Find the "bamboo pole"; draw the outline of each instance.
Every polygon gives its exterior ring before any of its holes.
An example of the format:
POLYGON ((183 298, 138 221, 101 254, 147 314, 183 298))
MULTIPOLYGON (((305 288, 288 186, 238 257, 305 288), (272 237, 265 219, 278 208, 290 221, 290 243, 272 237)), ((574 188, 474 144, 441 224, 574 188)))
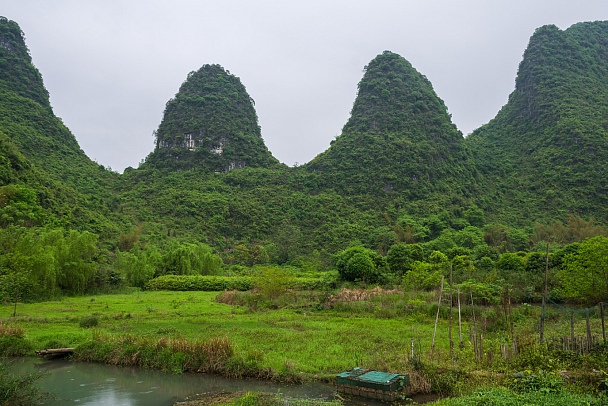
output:
POLYGON ((507 287, 508 303, 507 302, 508 310, 508 315, 510 323, 511 337, 511 338, 514 342, 515 338, 514 333, 514 324, 512 315, 511 304, 510 291, 507 287))
POLYGON ((589 351, 590 351, 592 344, 592 338, 590 324, 590 320, 589 309, 586 309, 586 320, 587 340, 587 346, 586 350, 589 351))
POLYGON ((605 302, 600 302, 600 312, 602 331, 603 343, 606 344, 606 337, 605 322, 604 303, 605 302))
POLYGON ((473 323, 473 337, 474 349, 476 361, 479 361, 479 355, 477 341, 477 330, 476 319, 475 315, 473 297, 472 292, 472 290, 470 294, 471 300, 472 313, 473 323))
POLYGON ((453 352, 454 344, 452 336, 452 326, 453 304, 453 292, 452 287, 453 287, 452 283, 453 269, 452 263, 450 263, 450 279, 449 283, 450 287, 450 302, 449 323, 449 334, 450 354, 452 359, 453 357, 453 352))
POLYGON ((415 356, 415 349, 414 351, 415 346, 414 342, 414 338, 412 336, 411 340, 411 344, 410 342, 411 348, 411 359, 413 360, 415 356))
POLYGON ((545 280, 543 293, 542 300, 542 305, 540 325, 540 335, 539 340, 542 345, 544 338, 544 327, 545 311, 546 305, 547 289, 548 279, 549 257, 549 244, 547 241, 546 254, 546 259, 545 280))
POLYGON ((437 310, 435 323, 433 337, 432 336, 431 355, 431 359, 433 356, 433 354, 435 346, 435 341, 440 310, 442 295, 444 283, 444 277, 442 276, 439 295, 438 304, 438 308, 437 310))
POLYGON ((571 320, 570 325, 571 323, 570 334, 570 339, 571 343, 575 343, 574 323, 574 311, 572 311, 571 314, 571 320))
POLYGON ((457 289, 458 309, 458 313, 459 333, 459 341, 461 348, 463 344, 462 333, 462 325, 461 312, 460 293, 460 287, 459 285, 457 289))

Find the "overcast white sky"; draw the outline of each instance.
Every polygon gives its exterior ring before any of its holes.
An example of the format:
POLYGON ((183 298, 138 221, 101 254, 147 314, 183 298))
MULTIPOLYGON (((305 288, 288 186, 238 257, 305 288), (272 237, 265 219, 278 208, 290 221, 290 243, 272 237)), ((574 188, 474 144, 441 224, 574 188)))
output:
POLYGON ((307 162, 326 149, 347 121, 364 65, 384 50, 396 52, 411 62, 415 68, 430 79, 437 93, 446 103, 455 123, 465 135, 493 118, 513 90, 518 65, 533 31, 542 25, 554 24, 563 29, 579 21, 608 20, 608 1, 604 0, 309 0, 305 1, 265 0, 205 1, 197 0, 0 0, 0 14, 20 24, 35 65, 41 72, 55 112, 71 130, 88 156, 101 164, 119 172, 128 166, 136 167, 154 148, 152 133, 159 125, 166 102, 175 95, 188 73, 206 64, 218 63, 240 78, 255 102, 264 140, 273 155, 290 166, 307 162))

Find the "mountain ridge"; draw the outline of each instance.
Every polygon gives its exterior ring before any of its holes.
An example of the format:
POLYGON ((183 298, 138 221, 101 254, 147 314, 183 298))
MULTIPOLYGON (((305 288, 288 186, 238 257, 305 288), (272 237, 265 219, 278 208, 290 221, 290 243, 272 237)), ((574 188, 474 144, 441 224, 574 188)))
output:
POLYGON ((608 190, 601 174, 608 170, 608 121, 604 118, 608 112, 608 42, 608 22, 577 23, 564 31, 552 25, 540 27, 531 38, 519 67, 515 89, 508 102, 489 123, 474 131, 467 139, 467 143, 474 153, 477 166, 484 175, 486 188, 494 193, 491 201, 481 205, 503 217, 519 222, 536 215, 539 221, 547 220, 550 212, 570 212, 585 216, 594 216, 606 221, 608 217, 606 194, 608 190), (504 216, 509 207, 523 207, 522 215, 504 216))
POLYGON ((593 157, 604 157, 604 132, 607 127, 601 105, 608 76, 601 51, 608 36, 603 23, 575 25, 565 34, 555 27, 542 27, 536 32, 520 66, 516 88, 495 118, 465 139, 453 123, 444 103, 436 94, 431 83, 404 58, 387 50, 367 64, 349 119, 328 149, 306 164, 292 169, 280 164, 265 147, 252 99, 239 79, 219 65, 206 65, 188 75, 175 97, 169 100, 156 134, 156 148, 139 168, 126 170, 122 175, 109 172, 87 158, 74 137, 46 103, 40 74, 32 87, 23 86, 24 80, 13 85, 12 73, 32 67, 28 52, 14 60, 28 67, 1 73, 0 133, 1 172, 4 184, 21 183, 38 190, 39 199, 58 203, 51 212, 62 225, 99 232, 116 247, 116 235, 142 227, 148 240, 160 243, 171 238, 206 242, 231 253, 242 244, 274 246, 284 262, 293 255, 315 250, 336 251, 357 240, 382 251, 399 242, 443 240, 432 247, 455 247, 450 235, 463 232, 477 241, 483 239, 482 228, 494 224, 521 228, 519 235, 527 234, 536 221, 547 224, 573 213, 607 222, 603 162, 594 162, 593 157), (45 182, 58 192, 58 196, 43 191, 45 182), (24 175, 34 167, 39 181, 24 175), (562 162, 563 173, 554 168, 562 162), (586 63, 577 63, 579 53, 586 63))

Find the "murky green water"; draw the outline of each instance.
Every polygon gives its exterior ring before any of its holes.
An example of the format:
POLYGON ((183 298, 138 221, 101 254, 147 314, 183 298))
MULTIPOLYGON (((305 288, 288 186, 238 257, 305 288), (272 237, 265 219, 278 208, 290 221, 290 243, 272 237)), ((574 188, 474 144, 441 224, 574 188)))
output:
POLYGON ((96 364, 73 362, 63 360, 45 361, 29 358, 15 360, 10 369, 20 372, 44 371, 46 376, 37 384, 41 389, 54 393, 58 398, 47 405, 128 406, 167 406, 196 394, 245 391, 278 392, 295 397, 333 398, 335 391, 331 385, 319 383, 300 385, 285 385, 255 380, 245 380, 229 379, 214 375, 200 374, 188 374, 176 375, 156 371, 96 364))
MULTIPOLYGON (((56 399, 45 404, 50 406, 69 405, 104 406, 168 406, 198 394, 213 394, 250 391, 255 392, 280 393, 290 397, 334 399, 336 391, 333 385, 318 382, 299 385, 283 385, 266 381, 230 379, 215 375, 201 374, 187 374, 177 375, 151 370, 58 360, 46 361, 36 358, 22 358, 11 361, 10 369, 21 373, 26 372, 43 371, 46 375, 37 383, 41 389, 55 394, 56 399)), ((367 406, 386 405, 385 403, 359 398, 353 398, 344 403, 348 406, 367 406)), ((436 399, 435 395, 430 397, 414 397, 414 400, 420 403, 436 399)))

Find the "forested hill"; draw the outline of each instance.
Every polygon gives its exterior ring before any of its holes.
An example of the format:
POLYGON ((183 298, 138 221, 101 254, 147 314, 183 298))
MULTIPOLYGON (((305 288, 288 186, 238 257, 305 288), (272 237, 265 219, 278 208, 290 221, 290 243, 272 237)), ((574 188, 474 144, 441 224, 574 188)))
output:
POLYGON ((353 106, 350 118, 343 128, 342 134, 335 139, 329 149, 306 165, 307 170, 319 174, 319 181, 323 186, 348 195, 359 194, 383 195, 392 199, 399 197, 408 200, 426 200, 430 202, 439 198, 443 203, 451 199, 474 193, 476 172, 471 155, 467 150, 462 136, 453 123, 442 100, 435 93, 430 82, 402 57, 386 50, 370 62, 358 87, 358 94, 353 106))
POLYGON ((508 102, 491 122, 472 133, 466 140, 473 151, 478 169, 484 174, 487 193, 482 206, 493 217, 512 224, 527 224, 536 219, 543 221, 562 217, 566 213, 573 213, 585 217, 594 217, 604 222, 608 221, 608 184, 605 177, 608 169, 608 22, 590 22, 576 24, 563 31, 552 25, 539 28, 531 38, 519 68, 515 89, 508 102))
POLYGON ((205 65, 197 71, 190 73, 174 98, 167 103, 163 119, 156 133, 156 149, 148 158, 146 163, 157 168, 180 169, 204 169, 214 172, 222 172, 247 167, 270 167, 279 165, 278 161, 273 157, 264 144, 252 100, 239 78, 231 74, 219 65, 205 65))
POLYGON ((89 230, 104 235, 109 235, 118 227, 116 223, 108 221, 105 216, 110 214, 113 199, 110 192, 110 185, 117 176, 90 160, 80 148, 74 136, 53 113, 40 73, 33 65, 21 30, 16 22, 0 17, 0 177, 2 189, 0 193, 0 215, 2 223, 13 222, 20 224, 39 225, 60 224, 66 227, 89 230))
POLYGON ((552 26, 537 29, 521 64, 514 93, 496 118, 464 140, 429 81, 401 56, 385 50, 366 66, 348 122, 329 148, 307 164, 293 169, 279 163, 265 147, 252 100, 240 80, 218 65, 206 65, 188 75, 175 97, 168 102, 156 135, 156 148, 141 166, 119 175, 108 171, 85 156, 73 135, 54 115, 39 72, 34 67, 17 24, 2 17, 0 29, 0 226, 39 226, 92 231, 106 244, 110 264, 116 249, 137 250, 149 245, 165 249, 176 240, 206 243, 224 252, 226 261, 249 263, 265 256, 280 264, 315 251, 334 253, 357 241, 384 254, 393 244, 417 242, 437 250, 482 245, 486 234, 501 249, 523 249, 528 245, 536 219, 547 225, 573 214, 608 222, 608 192, 604 176, 607 169, 608 83, 608 34, 605 23, 577 24, 563 32, 552 26), (246 252, 250 261, 238 260, 238 253, 246 252))

